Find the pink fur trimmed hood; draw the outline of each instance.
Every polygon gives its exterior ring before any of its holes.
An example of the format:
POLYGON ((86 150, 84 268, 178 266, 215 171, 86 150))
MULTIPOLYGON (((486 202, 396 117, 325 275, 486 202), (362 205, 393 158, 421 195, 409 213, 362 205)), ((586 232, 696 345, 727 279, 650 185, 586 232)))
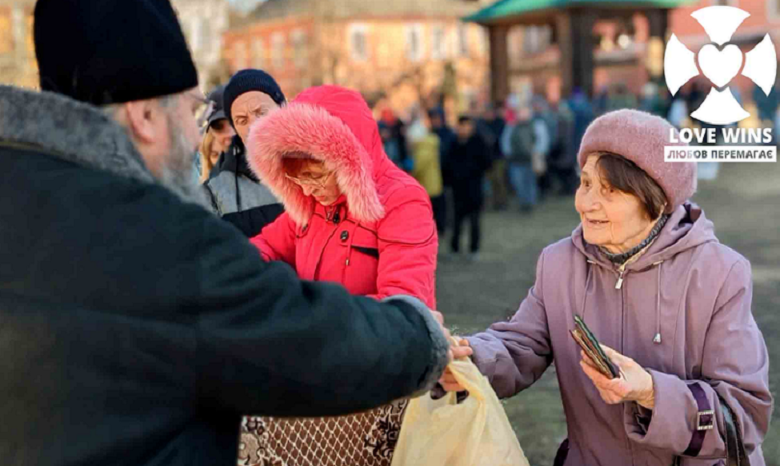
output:
POLYGON ((304 195, 300 187, 285 177, 282 163, 285 153, 304 152, 316 159, 325 162, 329 169, 333 169, 340 189, 345 196, 350 215, 360 222, 373 222, 382 219, 385 212, 377 190, 376 181, 381 170, 389 160, 384 152, 377 125, 367 104, 358 92, 335 86, 319 86, 304 91, 292 103, 266 117, 252 127, 246 144, 249 165, 262 181, 283 203, 288 214, 294 222, 300 226, 307 224, 312 214, 315 200, 304 195))

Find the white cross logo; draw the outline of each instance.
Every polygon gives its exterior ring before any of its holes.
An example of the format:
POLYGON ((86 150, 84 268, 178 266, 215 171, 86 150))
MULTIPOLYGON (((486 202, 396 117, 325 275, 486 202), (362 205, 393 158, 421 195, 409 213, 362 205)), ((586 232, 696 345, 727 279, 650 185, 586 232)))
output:
POLYGON ((775 47, 768 33, 754 49, 744 55, 736 44, 728 44, 739 26, 750 14, 738 8, 723 6, 712 6, 695 11, 692 15, 703 27, 712 42, 702 47, 698 54, 698 69, 695 55, 673 33, 668 43, 664 59, 664 73, 669 91, 674 96, 684 84, 701 73, 710 80, 714 86, 702 104, 691 116, 703 122, 718 125, 726 125, 738 122, 750 116, 737 101, 727 86, 740 72, 759 86, 767 96, 771 92, 775 82, 777 71, 777 61, 775 47))

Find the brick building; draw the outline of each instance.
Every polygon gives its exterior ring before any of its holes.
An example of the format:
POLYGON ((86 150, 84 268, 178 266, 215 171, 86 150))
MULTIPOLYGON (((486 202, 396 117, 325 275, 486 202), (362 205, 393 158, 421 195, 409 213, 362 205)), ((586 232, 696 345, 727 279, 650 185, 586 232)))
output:
POLYGON ((230 76, 222 56, 223 45, 222 38, 230 23, 231 10, 227 0, 172 0, 172 4, 176 10, 183 31, 187 39, 192 55, 197 67, 201 86, 205 91, 230 76))
POLYGON ((488 42, 484 29, 474 24, 465 24, 459 19, 475 11, 486 3, 476 0, 396 0, 384 2, 370 2, 363 0, 268 0, 230 28, 224 38, 224 55, 231 72, 248 67, 265 69, 276 78, 290 99, 309 86, 332 83, 359 89, 371 103, 386 104, 403 114, 421 100, 434 99, 442 93, 449 97, 448 101, 460 111, 488 97, 488 42))
POLYGON ((38 79, 33 40, 32 16, 35 0, 0 0, 0 83, 34 88, 38 88, 38 79))

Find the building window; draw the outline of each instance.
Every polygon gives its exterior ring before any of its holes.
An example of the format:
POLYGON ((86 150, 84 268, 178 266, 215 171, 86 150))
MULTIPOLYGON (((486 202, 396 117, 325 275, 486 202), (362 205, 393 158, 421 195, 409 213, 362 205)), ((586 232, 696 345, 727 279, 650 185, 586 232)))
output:
POLYGON ((422 26, 418 24, 408 26, 406 36, 406 46, 407 58, 412 61, 418 61, 422 60, 424 55, 423 48, 424 46, 423 41, 422 26))
POLYGON ((237 41, 233 46, 234 63, 236 70, 240 70, 244 69, 248 67, 248 56, 246 43, 242 41, 237 41))
POLYGON ((261 38, 255 38, 252 43, 252 64, 253 68, 262 69, 265 65, 265 44, 261 38))
POLYGON ((302 30, 296 30, 291 33, 291 38, 293 46, 294 58, 294 62, 297 69, 305 68, 308 64, 308 57, 306 45, 306 33, 302 30))
POLYGON ((552 38, 552 31, 550 27, 546 26, 531 26, 525 28, 525 31, 523 39, 523 48, 525 53, 529 55, 542 52, 550 45, 552 38))
POLYGON ((511 68, 516 68, 521 65, 524 53, 524 28, 521 26, 514 26, 509 29, 507 36, 507 43, 509 58, 509 63, 511 68))
POLYGON ((525 28, 524 41, 524 52, 529 55, 539 52, 539 29, 533 25, 529 27, 525 28))
POLYGON ((271 39, 271 54, 272 66, 278 69, 284 67, 285 51, 285 39, 283 33, 274 33, 271 39))
POLYGON ((432 31, 432 58, 439 60, 447 58, 447 44, 446 40, 447 38, 445 28, 442 26, 435 26, 432 31))
POLYGON ((459 23, 458 28, 458 52, 461 57, 469 56, 468 26, 463 23, 459 23))
POLYGON ((354 24, 350 26, 348 35, 349 39, 349 49, 352 60, 359 61, 364 61, 368 59, 367 29, 365 25, 359 24, 354 24))

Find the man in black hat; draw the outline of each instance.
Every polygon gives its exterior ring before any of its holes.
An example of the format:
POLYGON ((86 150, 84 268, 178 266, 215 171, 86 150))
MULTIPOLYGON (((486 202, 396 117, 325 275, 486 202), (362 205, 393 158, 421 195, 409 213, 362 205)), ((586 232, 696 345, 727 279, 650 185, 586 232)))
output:
POLYGON ((212 132, 215 137, 215 144, 214 149, 220 154, 226 151, 230 146, 236 133, 225 113, 223 106, 223 96, 225 86, 219 86, 206 96, 210 104, 210 110, 206 118, 206 131, 212 132))
POLYGON ((191 172, 198 133, 195 114, 204 99, 198 92, 195 68, 169 0, 38 0, 35 11, 35 39, 42 93, 0 85, 0 198, 0 362, 0 455, 3 465, 235 465, 240 417, 244 413, 275 416, 331 416, 369 409, 432 387, 450 356, 447 334, 419 300, 396 296, 382 303, 350 294, 333 284, 301 282, 285 263, 264 263, 254 247, 235 229, 202 208, 191 172))
POLYGON ((249 238, 257 236, 265 226, 273 222, 284 210, 282 205, 259 179, 249 167, 246 157, 246 151, 243 141, 247 136, 251 125, 266 115, 286 104, 286 100, 280 88, 274 79, 264 71, 252 69, 246 69, 235 74, 224 88, 219 106, 226 120, 237 134, 233 137, 230 146, 221 156, 210 177, 204 184, 215 213, 238 228, 249 238))

